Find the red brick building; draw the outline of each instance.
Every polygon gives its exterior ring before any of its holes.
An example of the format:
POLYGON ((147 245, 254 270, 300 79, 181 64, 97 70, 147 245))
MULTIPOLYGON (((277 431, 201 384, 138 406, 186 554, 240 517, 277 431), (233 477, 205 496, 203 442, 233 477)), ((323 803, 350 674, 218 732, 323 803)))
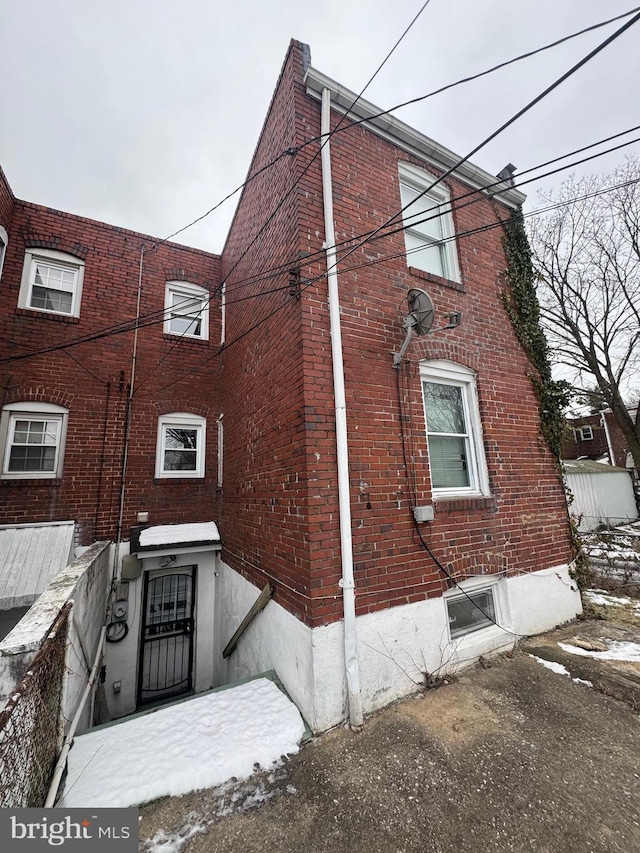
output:
MULTIPOLYGON (((62 473, 45 480, 11 475, 0 484, 5 522, 76 519, 83 545, 96 537, 117 539, 120 511, 123 534, 147 511, 150 525, 187 524, 186 538, 148 534, 131 546, 141 563, 126 563, 129 636, 112 652, 106 692, 114 715, 130 711, 145 698, 139 685, 158 650, 143 654, 153 595, 166 603, 156 585, 182 565, 198 607, 186 619, 197 636, 186 653, 195 674, 166 696, 275 668, 316 731, 337 723, 347 711, 352 721, 415 688, 427 672, 441 673, 575 616, 581 605, 567 575, 572 556, 565 498, 550 451, 540 434, 538 404, 528 377, 531 368, 516 339, 501 299, 505 266, 501 224, 524 199, 517 190, 466 162, 438 181, 459 159, 444 147, 361 99, 345 118, 356 96, 312 68, 307 46, 291 43, 221 258, 14 200, 6 191, 8 250, 1 284, 11 307, 3 323, 5 387, 5 461, 29 418, 67 432, 62 473), (436 306, 433 330, 412 339, 400 360, 410 289, 426 290, 436 306), (221 652, 261 589, 268 582, 275 594, 226 660, 221 652), (69 270, 70 284, 37 285, 24 271, 31 250, 30 269, 69 270), (223 556, 207 563, 218 545, 217 532, 187 526, 217 520, 223 556), (132 355, 140 267, 142 280, 137 353, 132 355), (127 418, 130 422, 122 508, 119 503, 127 418), (462 325, 445 329, 449 315, 461 314, 462 325), (64 408, 65 412, 29 408, 33 402, 64 408), (319 137, 331 129, 331 141, 320 150, 319 137), (208 333, 200 325, 207 304, 208 333), (126 402, 135 364, 134 393, 126 402), (50 317, 45 301, 58 299, 50 317)), ((30 465, 58 465, 45 447, 30 465)), ((28 464, 17 451, 13 465, 28 464)))
MULTIPOLYGON (((582 458, 597 460, 607 457, 609 464, 624 468, 634 469, 633 460, 628 449, 626 440, 611 411, 602 411, 600 413, 567 419, 565 433, 562 446, 563 459, 578 459, 582 458)), ((631 414, 635 418, 635 411, 631 414)))

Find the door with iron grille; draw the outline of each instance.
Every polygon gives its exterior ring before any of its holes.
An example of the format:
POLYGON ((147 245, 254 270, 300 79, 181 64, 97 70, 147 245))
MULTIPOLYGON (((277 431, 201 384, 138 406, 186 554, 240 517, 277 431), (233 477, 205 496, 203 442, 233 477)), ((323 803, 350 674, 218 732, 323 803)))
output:
POLYGON ((139 704, 158 701, 188 693, 192 690, 193 644, 194 625, 193 608, 196 566, 191 566, 178 569, 146 573, 145 581, 138 700, 139 704))

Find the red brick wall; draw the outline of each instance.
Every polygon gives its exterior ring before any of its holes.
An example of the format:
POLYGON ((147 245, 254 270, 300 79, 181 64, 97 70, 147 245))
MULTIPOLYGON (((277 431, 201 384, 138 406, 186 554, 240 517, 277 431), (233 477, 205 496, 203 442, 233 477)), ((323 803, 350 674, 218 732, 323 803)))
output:
MULTIPOLYGON (((463 311, 463 327, 413 342, 399 378, 418 504, 432 503, 418 361, 424 359, 448 358, 476 370, 492 497, 477 500, 437 501, 435 521, 420 527, 433 552, 456 577, 483 573, 532 571, 572 559, 565 499, 551 455, 540 434, 538 408, 528 375, 531 368, 516 339, 500 299, 504 261, 501 228, 457 240, 462 287, 407 268, 402 232, 359 249, 339 267, 347 399, 357 607, 359 613, 439 595, 447 583, 417 539, 411 513, 412 502, 400 437, 400 409, 391 353, 401 345, 408 287, 426 287, 440 312, 463 311)), ((228 445, 223 532, 230 563, 262 583, 265 575, 250 570, 251 562, 298 592, 276 583, 277 598, 314 626, 341 617, 340 562, 333 394, 326 278, 305 285, 326 270, 320 164, 315 144, 274 166, 244 194, 223 258, 225 274, 274 205, 267 200, 281 198, 293 171, 300 177, 295 204, 291 200, 228 281, 264 271, 303 252, 301 298, 233 347, 224 360, 225 411, 228 445)), ((412 162, 438 172, 361 127, 338 134, 331 141, 337 241, 374 229, 400 208, 398 161, 412 162)), ((293 44, 266 123, 254 166, 261 166, 293 143, 286 128, 295 126, 297 144, 320 133, 320 104, 305 94, 299 75, 300 48, 293 44)), ((253 321, 288 299, 283 293, 267 295, 228 311, 228 341, 246 332, 253 321)), ((456 231, 463 232, 508 217, 508 208, 485 199, 455 211, 456 231)), ((255 285, 266 289, 287 284, 285 275, 255 285)), ((448 179, 452 197, 468 192, 468 187, 448 179)))
MULTIPOLYGON (((414 601, 444 589, 443 577, 417 539, 411 513, 410 489, 403 459, 396 374, 390 354, 401 346, 407 289, 414 286, 428 290, 439 312, 462 311, 462 327, 415 340, 410 347, 400 377, 404 415, 418 504, 432 504, 419 365, 420 359, 449 359, 477 371, 479 401, 492 497, 475 500, 436 500, 434 522, 421 525, 421 532, 438 559, 457 577, 480 573, 532 571, 571 560, 566 503, 550 452, 540 434, 538 407, 528 376, 531 368, 517 341, 499 296, 505 262, 501 227, 456 240, 463 287, 407 268, 403 232, 367 245, 351 254, 339 267, 348 418, 355 567, 358 612, 414 601)), ((331 143, 337 241, 376 228, 401 207, 397 162, 411 162, 438 174, 437 170, 360 127, 336 134, 331 143)), ((338 550, 327 546, 329 528, 334 546, 337 535, 330 370, 320 375, 316 374, 306 387, 326 416, 322 453, 326 466, 322 475, 309 463, 309 477, 320 476, 323 487, 322 526, 309 540, 318 549, 310 571, 319 582, 318 594, 326 596, 314 611, 318 619, 339 617, 340 601, 333 598, 340 573, 338 550)), ((329 344, 325 280, 302 297, 306 312, 305 345, 328 356, 329 344)), ((508 208, 485 199, 454 211, 456 233, 462 233, 508 217, 508 208)), ((315 221, 306 233, 322 233, 322 211, 319 176, 315 174, 306 214, 315 221)), ((319 103, 307 100, 308 135, 319 133, 319 103)), ((465 185, 447 179, 452 198, 469 192, 465 185)), ((308 251, 316 251, 323 240, 308 242, 308 251)))
MULTIPOLYGON (((227 282, 226 346, 221 359, 222 406, 225 426, 224 483, 220 522, 225 560, 260 586, 270 577, 277 577, 276 598, 300 618, 310 619, 308 579, 308 555, 307 478, 305 468, 306 429, 311 429, 313 416, 305 411, 303 388, 303 348, 300 301, 289 293, 296 279, 299 225, 298 194, 294 184, 301 167, 297 157, 288 154, 249 183, 242 194, 224 251, 222 270, 227 282)), ((296 142, 296 104, 302 93, 300 48, 294 43, 289 50, 248 175, 253 175, 296 142)))
MULTIPOLYGON (((126 404, 132 368, 133 332, 106 336, 94 341, 19 360, 6 360, 32 350, 73 343, 79 336, 98 335, 115 324, 135 319, 140 253, 145 245, 140 316, 157 321, 164 309, 165 280, 185 279, 213 290, 219 286, 219 257, 169 242, 153 250, 154 238, 17 200, 15 207, 11 240, 2 278, 5 311, 0 322, 0 363, 3 403, 31 400, 58 403, 70 409, 63 474, 60 480, 5 480, 0 483, 0 524, 73 519, 79 523, 79 542, 86 545, 96 538, 115 538, 118 513, 126 404), (86 260, 81 309, 79 319, 16 308, 26 247, 55 248, 86 260)), ((131 413, 131 437, 127 470, 123 529, 125 539, 138 511, 147 510, 152 524, 215 519, 217 512, 216 471, 216 423, 218 404, 216 352, 219 344, 219 295, 211 301, 209 342, 166 336, 160 321, 139 330, 136 386, 131 413), (158 414, 184 411, 207 416, 206 478, 154 480, 158 414)))
POLYGON ((0 167, 0 224, 10 233, 13 210, 15 200, 11 189, 4 173, 0 167))
MULTIPOLYGON (((563 459, 576 459, 584 457, 595 460, 604 454, 609 454, 609 446, 601 415, 595 414, 567 420, 567 427, 563 441, 563 459), (583 424, 591 426, 593 431, 593 440, 582 439, 580 435, 580 428, 583 424)), ((612 412, 606 412, 605 416, 615 459, 611 463, 621 467, 626 467, 628 450, 627 442, 612 412)), ((631 417, 636 417, 633 411, 631 417)))

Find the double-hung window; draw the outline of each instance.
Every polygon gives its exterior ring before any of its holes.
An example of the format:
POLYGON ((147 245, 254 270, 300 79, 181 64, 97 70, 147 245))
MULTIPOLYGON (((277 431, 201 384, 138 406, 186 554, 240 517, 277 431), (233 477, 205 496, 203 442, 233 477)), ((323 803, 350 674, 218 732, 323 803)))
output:
POLYGON ((434 361, 420 363, 427 432, 429 462, 434 496, 488 495, 488 479, 482 441, 482 435, 474 376, 473 372, 463 366, 447 361, 434 361))
POLYGON ((25 253, 25 260, 19 298, 19 307, 55 314, 79 317, 84 268, 84 261, 61 252, 45 249, 28 249, 25 253))
POLYGON ((409 164, 399 164, 399 171, 401 199, 403 211, 404 234, 408 266, 413 267, 456 282, 460 281, 449 192, 441 183, 434 187, 430 186, 438 179, 425 171, 409 164))
POLYGON ((6 229, 0 225, 0 276, 1 276, 7 249, 8 241, 8 235, 6 229))
POLYGON ((210 294, 203 288, 187 282, 174 281, 166 283, 165 298, 165 318, 164 329, 165 333, 191 338, 208 340, 208 309, 210 294))
POLYGON ((205 452, 206 424, 205 418, 186 413, 172 413, 159 417, 156 462, 156 478, 203 478, 205 471, 205 452))
POLYGON ((56 478, 61 476, 64 444, 68 410, 52 404, 36 403, 14 403, 3 408, 0 430, 3 440, 4 451, 2 469, 2 477, 6 479, 35 478, 56 478))

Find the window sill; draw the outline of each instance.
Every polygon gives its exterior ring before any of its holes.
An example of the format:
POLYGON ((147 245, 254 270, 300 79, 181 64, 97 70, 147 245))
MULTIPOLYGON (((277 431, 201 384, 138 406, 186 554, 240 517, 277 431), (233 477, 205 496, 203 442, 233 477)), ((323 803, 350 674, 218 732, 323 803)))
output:
POLYGON ((462 293, 466 291, 463 283, 447 279, 409 265, 408 270, 410 274, 423 280, 438 284, 462 293))
POLYGON ((459 511, 480 510, 486 510, 497 511, 496 502, 494 496, 440 496, 434 495, 433 499, 435 512, 437 513, 447 513, 459 511))
POLYGON ((76 316, 58 313, 43 311, 33 308, 18 307, 15 309, 17 315, 48 320, 60 321, 71 324, 76 324, 80 322, 80 318, 76 316))
POLYGON ((57 488, 62 486, 62 479, 58 477, 54 478, 30 477, 13 478, 3 475, 0 479, 0 486, 5 487, 28 487, 57 488))
POLYGON ((156 475, 154 479, 154 484, 158 485, 167 484, 173 484, 177 482, 182 482, 186 481, 189 482, 198 481, 203 482, 205 479, 204 475, 200 474, 191 475, 189 474, 176 474, 166 475, 156 475))
POLYGON ((205 345, 209 344, 209 340, 210 339, 183 335, 164 331, 163 336, 164 340, 169 343, 174 344, 178 341, 186 343, 193 343, 199 345, 205 345))

